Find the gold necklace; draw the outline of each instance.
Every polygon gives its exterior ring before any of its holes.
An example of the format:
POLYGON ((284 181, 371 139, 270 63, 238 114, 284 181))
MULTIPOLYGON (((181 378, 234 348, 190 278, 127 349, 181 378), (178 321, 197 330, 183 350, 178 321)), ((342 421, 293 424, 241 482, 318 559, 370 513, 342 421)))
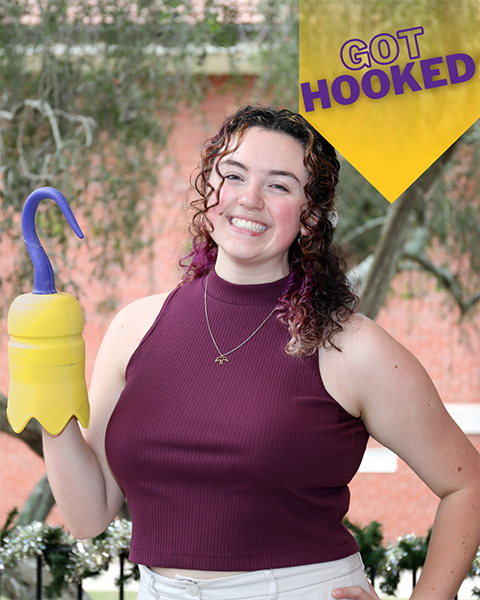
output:
POLYGON ((222 353, 217 344, 212 332, 208 316, 207 303, 207 289, 208 283, 209 273, 205 281, 205 287, 204 300, 206 323, 213 343, 219 355, 214 362, 221 364, 228 361, 227 355, 231 354, 237 350, 249 341, 262 327, 273 314, 276 309, 276 304, 273 309, 264 320, 250 336, 240 344, 236 347, 228 352, 222 353))

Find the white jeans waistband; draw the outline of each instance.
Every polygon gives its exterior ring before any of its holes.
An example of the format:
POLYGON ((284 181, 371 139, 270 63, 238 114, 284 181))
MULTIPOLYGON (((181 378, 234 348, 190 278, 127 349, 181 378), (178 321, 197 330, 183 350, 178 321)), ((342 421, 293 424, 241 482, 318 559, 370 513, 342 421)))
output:
MULTIPOLYGON (((332 584, 331 589, 348 585, 360 585, 368 590, 368 585, 363 570, 363 566, 359 553, 346 558, 331 562, 276 569, 256 571, 214 579, 197 579, 178 575, 173 579, 162 576, 140 564, 141 582, 138 600, 226 600, 255 599, 276 600, 280 595, 297 590, 291 597, 300 597, 300 591, 317 586, 332 584)), ((317 595, 322 589, 317 589, 314 598, 328 598, 328 596, 317 595)), ((302 597, 308 599, 308 594, 302 592, 302 597)))

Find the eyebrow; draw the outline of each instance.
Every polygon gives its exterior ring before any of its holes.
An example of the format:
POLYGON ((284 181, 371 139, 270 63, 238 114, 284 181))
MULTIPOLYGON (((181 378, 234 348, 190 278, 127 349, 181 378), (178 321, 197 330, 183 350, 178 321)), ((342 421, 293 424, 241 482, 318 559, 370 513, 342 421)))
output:
MULTIPOLYGON (((300 183, 300 181, 297 176, 293 173, 288 171, 280 170, 273 169, 268 171, 267 174, 269 175, 290 177, 300 183)), ((248 172, 247 166, 240 162, 233 159, 226 158, 221 161, 221 163, 237 167, 242 169, 248 172)))

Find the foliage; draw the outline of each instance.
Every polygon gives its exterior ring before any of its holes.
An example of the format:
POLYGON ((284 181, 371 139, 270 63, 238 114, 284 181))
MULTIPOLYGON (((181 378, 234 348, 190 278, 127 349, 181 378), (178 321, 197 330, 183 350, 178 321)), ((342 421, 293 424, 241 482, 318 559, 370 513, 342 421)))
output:
MULTIPOLYGON (((38 522, 32 523, 26 526, 11 527, 15 515, 12 511, 2 531, 8 532, 0 544, 0 574, 26 558, 42 556, 46 567, 53 576, 52 582, 45 590, 46 598, 57 598, 66 586, 72 584, 80 584, 84 579, 96 576, 107 570, 114 558, 125 558, 129 552, 131 533, 131 522, 126 520, 115 520, 104 533, 92 539, 79 542, 58 526, 51 526, 38 522)), ((376 573, 382 578, 380 589, 388 595, 395 595, 403 571, 408 570, 415 572, 424 564, 430 533, 424 538, 411 534, 398 539, 396 544, 385 547, 381 544, 383 538, 380 524, 375 521, 362 528, 345 520, 344 524, 355 534, 368 575, 376 573)), ((131 580, 139 578, 138 568, 132 564, 130 570, 115 581, 118 588, 131 580)), ((480 573, 480 547, 467 577, 477 577, 480 573)))
MULTIPOLYGON (((459 307, 461 316, 475 314, 474 308, 480 300, 480 248, 479 244, 480 234, 480 121, 475 124, 458 140, 456 152, 446 165, 441 176, 437 178, 422 202, 418 203, 413 224, 408 233, 397 270, 411 270, 427 272, 434 277, 438 287, 447 291, 447 297, 459 307)), ((347 252, 352 264, 360 264, 375 252, 381 231, 392 208, 374 188, 347 161, 342 161, 339 196, 339 221, 337 229, 337 241, 347 252)), ((423 291, 418 288, 415 293, 423 291)))
POLYGON ((12 533, 15 527, 14 523, 19 513, 17 508, 15 506, 8 514, 5 523, 0 531, 0 548, 3 547, 5 538, 12 533))
POLYGON ((425 561, 431 533, 431 529, 425 538, 411 534, 405 536, 398 539, 396 545, 392 545, 388 547, 385 555, 385 561, 382 567, 382 572, 383 580, 380 585, 381 590, 389 595, 395 595, 403 571, 411 571, 413 588, 416 584, 416 576, 417 572, 423 565, 425 561))
POLYGON ((421 214, 424 236, 423 247, 438 247, 442 249, 441 265, 452 269, 459 284, 468 294, 473 294, 478 290, 480 282, 480 206, 480 121, 478 121, 462 136, 460 145, 450 167, 443 177, 438 180, 431 194, 426 199, 425 207, 421 214))
POLYGON ((468 576, 472 578, 480 576, 480 548, 479 548, 476 554, 475 558, 469 571, 469 575, 468 576))
MULTIPOLYGON (((1 210, 0 235, 4 244, 7 235, 14 247, 22 248, 22 258, 0 281, 6 301, 18 294, 30 278, 31 266, 22 244, 17 243, 21 235, 18 219, 22 201, 34 189, 48 184, 60 189, 89 233, 87 242, 93 277, 101 281, 113 280, 118 269, 124 269, 134 255, 147 249, 153 238, 149 223, 150 201, 161 166, 159 156, 165 161, 167 140, 178 107, 202 99, 208 79, 202 69, 211 48, 228 50, 241 39, 248 41, 250 34, 242 29, 238 9, 233 4, 206 0, 203 12, 193 3, 174 0, 141 0, 135 4, 113 0, 81 1, 67 0, 3 1, 0 22, 2 29, 0 119, 0 169, 1 210)), ((66 262, 66 248, 77 241, 68 234, 60 211, 40 206, 37 220, 39 233, 50 245, 49 254, 56 270, 64 274, 72 271, 74 266, 66 262)))
MULTIPOLYGON (((59 188, 75 207, 80 207, 98 235, 101 223, 107 223, 102 233, 103 250, 97 260, 98 276, 106 276, 105 256, 111 256, 113 262, 123 261, 119 247, 126 252, 136 251, 129 244, 136 239, 143 206, 138 204, 140 180, 143 186, 153 183, 145 168, 148 144, 160 144, 164 135, 165 124, 154 122, 153 115, 164 95, 165 77, 157 78, 137 45, 127 50, 127 43, 135 41, 135 27, 122 7, 112 11, 113 3, 77 4, 73 13, 71 2, 48 1, 39 3, 7 3, 2 14, 3 38, 2 70, 4 82, 1 100, 3 196, 1 232, 13 235, 11 228, 22 201, 33 188, 48 184, 59 188), (126 241, 120 241, 120 233, 126 241)), ((68 243, 58 211, 42 210, 38 219, 38 229, 52 242, 52 246, 65 249, 68 243)))
POLYGON ((358 263, 374 252, 382 226, 385 222, 389 206, 382 195, 355 169, 346 161, 341 159, 340 179, 338 187, 338 205, 339 219, 336 233, 338 242, 348 251, 352 263, 358 263))
POLYGON ((353 524, 348 519, 344 519, 344 525, 353 533, 359 547, 359 550, 366 570, 371 583, 374 584, 376 576, 384 560, 386 549, 382 546, 383 536, 381 524, 376 521, 372 522, 363 528, 353 524))
MULTIPOLYGON (((468 577, 474 578, 480 576, 480 547, 476 554, 475 558, 469 571, 468 577)), ((475 598, 480 598, 480 588, 475 586, 472 590, 472 596, 475 598)))
POLYGON ((299 100, 298 91, 299 29, 298 0, 261 0, 258 9, 263 17, 262 36, 260 40, 258 57, 259 75, 255 94, 261 98, 267 97, 271 103, 298 112, 299 100))
MULTIPOLYGON (((45 595, 49 600, 59 597, 67 586, 81 583, 84 579, 97 576, 106 570, 114 558, 127 555, 129 549, 131 533, 131 522, 117 520, 113 522, 101 536, 82 542, 76 540, 60 526, 50 526, 40 522, 35 522, 25 526, 18 526, 10 530, 0 546, 0 574, 21 561, 30 558, 41 558, 51 575, 51 581, 44 589, 45 595)), ((119 587, 132 578, 138 578, 138 570, 134 565, 130 572, 118 583, 119 587)))
MULTIPOLYGON (((198 4, 176 0, 142 0, 135 4, 113 0, 84 1, 74 0, 3 1, 0 21, 2 28, 0 119, 0 210, 0 235, 21 252, 20 260, 0 276, 5 305, 31 281, 31 265, 23 246, 18 219, 21 202, 36 186, 53 185, 64 193, 89 235, 82 245, 88 248, 91 277, 114 285, 116 272, 134 263, 132 258, 140 253, 147 259, 154 232, 149 218, 152 196, 162 164, 166 161, 169 136, 178 106, 201 100, 206 88, 205 63, 212 49, 228 55, 233 83, 243 84, 237 61, 251 47, 259 49, 252 59, 259 74, 253 95, 262 100, 298 110, 298 2, 294 0, 247 0, 242 6, 221 0, 206 0, 201 11, 198 4)), ((475 292, 480 282, 479 221, 479 124, 464 134, 457 158, 419 208, 401 268, 430 270, 466 314, 476 302, 475 292)), ((382 196, 344 160, 340 184, 338 240, 347 250, 354 264, 362 261, 374 251, 389 206, 382 196)), ((50 246, 48 252, 58 276, 74 272, 75 263, 66 248, 80 244, 67 230, 60 211, 40 205, 37 229, 50 246)), ((395 10, 383 2, 371 2, 367 8, 352 1, 346 14, 336 3, 325 3, 324 19, 333 27, 337 19, 359 19, 373 16, 388 22, 387 10, 395 10)), ((423 16, 423 5, 411 0, 409 11, 423 16)), ((440 16, 430 14, 428 19, 441 22, 440 16)), ((73 280, 62 283, 74 288, 73 280)))
POLYGON ((45 588, 45 594, 47 598, 56 598, 60 597, 66 582, 65 577, 70 561, 69 558, 70 547, 67 545, 62 545, 62 540, 64 533, 61 528, 50 528, 45 534, 44 538, 45 548, 43 555, 46 564, 52 576, 50 583, 45 588))

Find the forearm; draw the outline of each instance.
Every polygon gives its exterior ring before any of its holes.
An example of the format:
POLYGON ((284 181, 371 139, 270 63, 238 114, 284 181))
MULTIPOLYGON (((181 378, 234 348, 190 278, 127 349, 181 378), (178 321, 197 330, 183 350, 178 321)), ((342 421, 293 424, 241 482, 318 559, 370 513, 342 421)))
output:
POLYGON ((69 529, 76 538, 83 539, 95 536, 105 530, 115 516, 117 511, 118 497, 113 506, 109 506, 109 502, 104 474, 96 457, 84 439, 76 420, 72 419, 60 435, 53 436, 44 430, 43 435, 44 453, 47 472, 50 485, 56 501, 69 529))
POLYGON ((453 600, 471 565, 480 543, 480 522, 479 493, 478 484, 445 496, 440 502, 436 516, 426 561, 419 581, 412 595, 412 600, 453 600))

